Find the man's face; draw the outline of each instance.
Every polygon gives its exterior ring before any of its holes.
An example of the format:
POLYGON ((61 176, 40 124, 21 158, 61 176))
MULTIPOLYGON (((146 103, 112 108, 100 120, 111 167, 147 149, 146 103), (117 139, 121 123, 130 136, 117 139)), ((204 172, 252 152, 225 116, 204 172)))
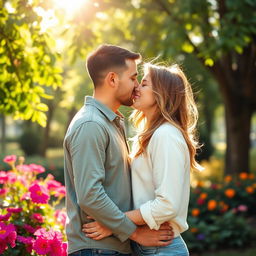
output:
POLYGON ((131 106, 133 103, 133 101, 136 94, 136 90, 139 85, 137 78, 138 73, 137 72, 137 66, 135 60, 131 60, 127 59, 126 64, 127 68, 118 76, 119 78, 119 84, 116 93, 116 99, 122 104, 120 105, 131 106))

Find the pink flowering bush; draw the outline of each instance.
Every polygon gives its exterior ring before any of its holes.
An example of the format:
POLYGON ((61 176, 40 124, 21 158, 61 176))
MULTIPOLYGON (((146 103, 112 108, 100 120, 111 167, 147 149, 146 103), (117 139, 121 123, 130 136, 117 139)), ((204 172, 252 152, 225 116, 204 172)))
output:
POLYGON ((16 165, 17 157, 14 155, 4 157, 4 162, 8 163, 12 168, 8 171, 0 171, 0 255, 12 255, 27 256, 32 255, 63 256, 67 256, 67 245, 64 231, 64 227, 66 219, 66 215, 63 209, 56 209, 65 195, 65 187, 59 182, 50 174, 44 179, 36 176, 45 171, 44 167, 34 164, 24 165, 24 158, 20 156, 18 165, 16 165))

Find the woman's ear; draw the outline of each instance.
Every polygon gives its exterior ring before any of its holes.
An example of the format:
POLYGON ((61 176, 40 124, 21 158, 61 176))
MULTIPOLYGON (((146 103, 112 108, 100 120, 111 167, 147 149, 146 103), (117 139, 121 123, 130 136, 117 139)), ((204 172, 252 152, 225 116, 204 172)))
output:
POLYGON ((106 76, 106 78, 105 78, 108 85, 109 85, 114 88, 115 87, 116 87, 118 81, 118 77, 116 73, 114 72, 109 72, 106 76))

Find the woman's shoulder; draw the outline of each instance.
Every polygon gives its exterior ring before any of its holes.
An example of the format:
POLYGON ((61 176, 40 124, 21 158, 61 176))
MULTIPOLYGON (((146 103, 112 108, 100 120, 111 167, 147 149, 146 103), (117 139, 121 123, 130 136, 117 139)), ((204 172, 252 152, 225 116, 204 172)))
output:
POLYGON ((183 138, 183 136, 180 130, 176 127, 170 123, 166 123, 168 122, 164 123, 158 127, 155 131, 153 135, 153 137, 157 137, 158 138, 164 136, 164 137, 167 136, 179 137, 183 138))

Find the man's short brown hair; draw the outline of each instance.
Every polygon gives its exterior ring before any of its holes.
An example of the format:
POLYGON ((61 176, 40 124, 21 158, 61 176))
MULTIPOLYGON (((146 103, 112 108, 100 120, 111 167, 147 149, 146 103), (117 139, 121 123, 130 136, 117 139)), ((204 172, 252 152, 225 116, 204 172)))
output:
POLYGON ((136 60, 141 58, 141 55, 139 53, 135 53, 121 47, 113 45, 103 44, 105 45, 101 45, 87 57, 87 62, 86 64, 88 72, 94 84, 95 89, 100 83, 101 83, 104 77, 104 72, 107 71, 111 71, 112 68, 114 71, 118 69, 123 69, 128 66, 126 66, 126 60, 128 59, 132 60, 136 60))

